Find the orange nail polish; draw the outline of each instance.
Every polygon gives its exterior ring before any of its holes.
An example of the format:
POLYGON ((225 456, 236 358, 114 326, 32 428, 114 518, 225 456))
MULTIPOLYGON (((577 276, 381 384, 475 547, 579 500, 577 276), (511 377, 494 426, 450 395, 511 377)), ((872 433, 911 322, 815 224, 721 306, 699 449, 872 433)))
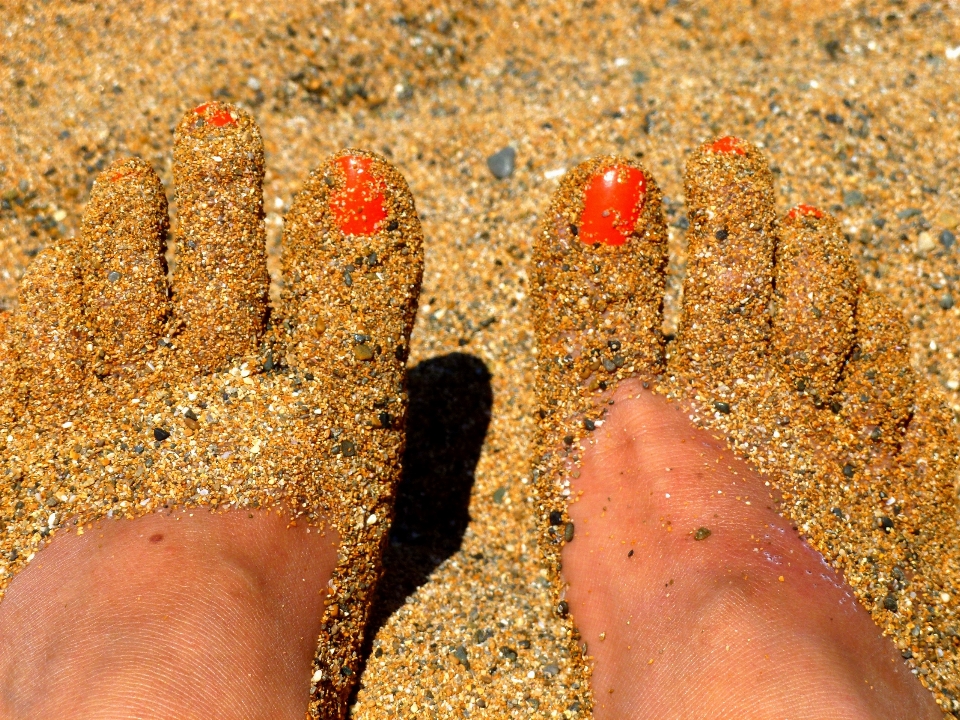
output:
POLYGON ((811 216, 819 219, 824 217, 824 212, 814 206, 804 204, 800 204, 790 210, 787 217, 790 219, 794 219, 801 216, 811 216))
POLYGON ((203 115, 206 122, 218 127, 222 127, 229 124, 236 124, 236 121, 227 109, 223 107, 216 107, 212 113, 208 116, 204 115, 213 103, 208 101, 195 108, 194 112, 199 115, 203 115))
POLYGON ((733 154, 746 155, 746 152, 741 145, 741 141, 737 138, 732 136, 725 136, 715 141, 709 146, 709 150, 714 153, 725 154, 733 154))
POLYGON ((368 235, 375 233, 382 222, 387 216, 385 198, 383 192, 383 182, 371 173, 372 159, 364 157, 345 156, 335 159, 333 164, 342 171, 345 177, 344 187, 331 195, 329 202, 330 208, 339 227, 345 234, 368 235))
POLYGON ((642 211, 645 202, 646 182, 645 175, 639 169, 625 165, 617 165, 604 169, 593 177, 585 190, 583 211, 578 236, 586 244, 596 244, 621 245, 626 243, 642 211))

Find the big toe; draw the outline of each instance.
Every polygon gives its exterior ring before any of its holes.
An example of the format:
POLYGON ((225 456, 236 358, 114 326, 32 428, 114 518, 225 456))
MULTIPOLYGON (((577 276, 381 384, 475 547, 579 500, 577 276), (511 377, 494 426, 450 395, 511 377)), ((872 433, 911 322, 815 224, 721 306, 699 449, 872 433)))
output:
POLYGON ((584 408, 573 408, 624 377, 636 374, 653 375, 661 370, 663 358, 662 313, 666 255, 666 236, 661 207, 661 193, 653 177, 635 161, 609 156, 586 161, 565 176, 544 218, 534 244, 535 283, 533 301, 538 347, 538 391, 544 415, 558 412, 557 421, 584 408))

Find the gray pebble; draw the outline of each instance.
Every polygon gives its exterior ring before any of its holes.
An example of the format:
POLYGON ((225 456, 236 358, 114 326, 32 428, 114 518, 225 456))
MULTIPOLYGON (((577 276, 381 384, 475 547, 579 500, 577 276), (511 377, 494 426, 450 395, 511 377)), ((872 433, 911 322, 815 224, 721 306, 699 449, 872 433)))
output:
POLYGON ((954 233, 946 229, 941 232, 940 237, 940 242, 943 247, 948 250, 952 248, 956 241, 956 237, 954 233))
POLYGON ((949 310, 953 308, 955 303, 954 299, 952 295, 948 293, 941 298, 939 302, 940 307, 944 310, 949 310))
POLYGON ((510 177, 513 173, 515 168, 516 152, 514 148, 507 146, 487 158, 487 165, 492 174, 499 179, 504 179, 510 177))
POLYGON ((848 207, 864 205, 866 199, 864 194, 858 190, 852 190, 844 193, 843 200, 844 204, 848 207))
POLYGON ((896 213, 898 219, 905 220, 921 215, 921 210, 917 208, 907 208, 896 213))

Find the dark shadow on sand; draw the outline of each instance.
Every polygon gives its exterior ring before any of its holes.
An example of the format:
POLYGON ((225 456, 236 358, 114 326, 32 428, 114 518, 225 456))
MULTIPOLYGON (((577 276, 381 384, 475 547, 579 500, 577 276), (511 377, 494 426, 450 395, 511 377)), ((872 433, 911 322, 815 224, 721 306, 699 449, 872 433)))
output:
POLYGON ((469 502, 476 467, 489 424, 492 405, 491 375, 483 362, 470 354, 453 353, 423 361, 408 372, 409 407, 407 425, 407 441, 389 546, 384 554, 384 574, 379 585, 366 636, 366 647, 384 623, 443 561, 459 550, 469 519, 469 502))

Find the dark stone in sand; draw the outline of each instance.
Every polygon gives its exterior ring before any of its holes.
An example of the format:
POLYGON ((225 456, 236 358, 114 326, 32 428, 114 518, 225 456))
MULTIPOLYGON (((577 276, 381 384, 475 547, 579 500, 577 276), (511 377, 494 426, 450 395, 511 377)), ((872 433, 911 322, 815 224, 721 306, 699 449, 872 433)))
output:
POLYGON ((732 411, 729 403, 721 401, 715 401, 713 404, 716 411, 717 411, 723 414, 728 414, 732 411))
POLYGON ((503 148, 496 153, 487 158, 487 165, 492 174, 499 179, 504 179, 510 177, 513 173, 515 168, 516 152, 514 148, 508 146, 503 148))
POLYGON ((941 298, 939 302, 940 307, 944 310, 949 310, 953 308, 955 303, 952 295, 948 293, 941 298))
POLYGON ((943 230, 940 235, 940 242, 942 246, 946 249, 950 249, 954 246, 956 239, 955 234, 949 230, 943 230))
POLYGON ((161 442, 169 438, 171 433, 161 428, 155 427, 153 431, 153 435, 156 441, 161 442))
POLYGON ((468 670, 471 669, 466 650, 464 646, 460 645, 452 653, 457 660, 468 670))
POLYGON ((864 194, 858 190, 852 190, 844 193, 843 200, 844 205, 848 207, 859 206, 864 204, 866 199, 864 194))
POLYGON ((883 600, 883 607, 887 610, 893 612, 898 612, 898 602, 896 597, 891 594, 887 594, 883 600))

